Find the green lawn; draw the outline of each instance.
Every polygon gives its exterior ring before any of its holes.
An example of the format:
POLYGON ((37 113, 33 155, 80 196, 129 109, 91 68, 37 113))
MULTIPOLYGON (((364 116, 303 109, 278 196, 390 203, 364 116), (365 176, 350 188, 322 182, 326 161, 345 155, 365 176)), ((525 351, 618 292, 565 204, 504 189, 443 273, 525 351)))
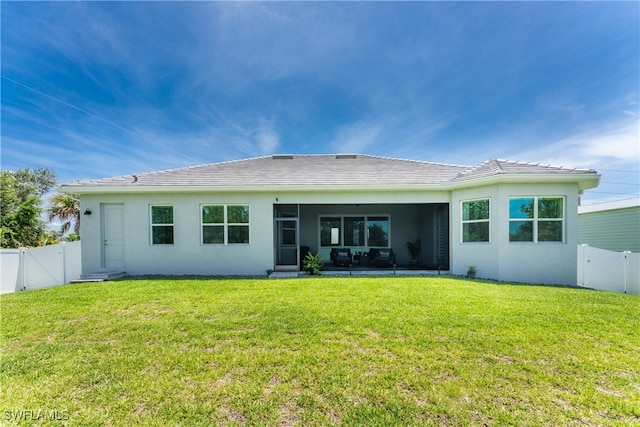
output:
POLYGON ((640 425, 640 298, 636 296, 557 287, 512 285, 438 277, 417 278, 384 277, 378 278, 314 278, 289 280, 245 279, 186 280, 182 279, 129 280, 67 286, 1 296, 1 322, 0 423, 12 424, 16 418, 39 418, 44 424, 95 425, 243 425, 537 425, 640 425), (48 415, 65 419, 43 422, 48 415))

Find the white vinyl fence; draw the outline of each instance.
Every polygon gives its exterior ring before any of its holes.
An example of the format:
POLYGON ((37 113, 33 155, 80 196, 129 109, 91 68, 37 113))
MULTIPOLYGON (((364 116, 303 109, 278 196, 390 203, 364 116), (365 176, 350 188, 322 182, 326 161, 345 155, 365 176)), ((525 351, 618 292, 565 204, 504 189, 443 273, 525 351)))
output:
POLYGON ((73 242, 35 248, 4 249, 0 250, 0 293, 9 293, 22 290, 31 290, 61 285, 80 278, 81 274, 81 241, 73 242))
POLYGON ((640 294, 640 253, 624 252, 615 252, 592 247, 588 245, 584 244, 578 246, 578 268, 577 272, 578 280, 578 286, 594 289, 635 294, 640 294))

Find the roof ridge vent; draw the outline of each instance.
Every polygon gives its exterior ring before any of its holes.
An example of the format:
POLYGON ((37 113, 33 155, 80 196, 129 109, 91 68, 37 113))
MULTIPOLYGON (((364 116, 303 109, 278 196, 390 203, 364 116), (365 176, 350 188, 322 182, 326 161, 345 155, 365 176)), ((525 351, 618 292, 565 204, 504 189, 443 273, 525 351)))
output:
POLYGON ((336 154, 335 158, 338 159, 355 159, 357 158, 357 154, 336 154))
POLYGON ((272 158, 274 160, 290 160, 294 158, 293 155, 273 155, 272 158))

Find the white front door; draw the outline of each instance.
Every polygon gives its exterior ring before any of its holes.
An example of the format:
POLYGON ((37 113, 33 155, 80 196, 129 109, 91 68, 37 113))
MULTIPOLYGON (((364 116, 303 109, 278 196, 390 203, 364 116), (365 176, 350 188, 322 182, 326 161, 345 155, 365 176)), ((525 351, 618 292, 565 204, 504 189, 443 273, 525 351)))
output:
POLYGON ((121 269, 125 267, 125 250, 124 215, 124 204, 102 204, 102 237, 103 241, 102 250, 102 258, 103 268, 108 269, 121 269))

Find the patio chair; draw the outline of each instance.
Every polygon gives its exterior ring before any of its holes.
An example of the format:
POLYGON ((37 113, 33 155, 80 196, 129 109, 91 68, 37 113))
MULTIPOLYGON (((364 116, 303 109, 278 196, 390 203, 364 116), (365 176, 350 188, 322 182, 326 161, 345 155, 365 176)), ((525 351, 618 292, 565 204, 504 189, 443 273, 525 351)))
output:
POLYGON ((350 248, 332 248, 330 256, 334 266, 338 267, 339 266, 350 266, 352 263, 352 256, 350 248))
POLYGON ((376 251, 372 254, 370 250, 370 259, 373 259, 374 266, 379 267, 390 267, 396 264, 396 257, 394 252, 392 248, 383 248, 374 250, 376 251))

